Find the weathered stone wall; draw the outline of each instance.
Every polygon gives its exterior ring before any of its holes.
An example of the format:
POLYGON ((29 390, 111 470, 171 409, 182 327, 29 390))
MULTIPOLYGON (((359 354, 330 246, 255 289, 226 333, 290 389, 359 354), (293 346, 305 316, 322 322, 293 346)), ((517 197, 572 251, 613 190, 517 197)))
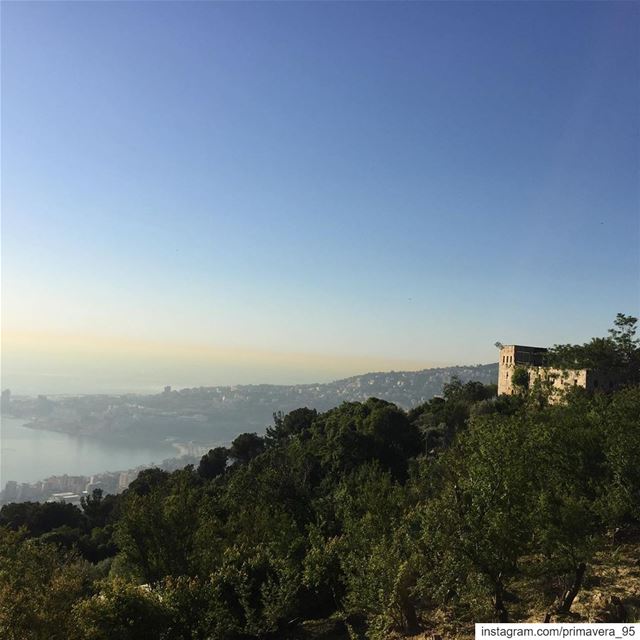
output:
POLYGON ((525 367, 529 373, 529 383, 531 387, 536 381, 549 386, 552 392, 552 397, 559 398, 564 392, 573 387, 582 387, 589 391, 610 391, 618 386, 620 382, 614 373, 603 371, 584 369, 568 369, 564 370, 547 367, 542 365, 543 359, 546 349, 538 347, 532 347, 516 345, 503 346, 500 352, 499 363, 498 394, 505 394, 510 395, 514 393, 512 380, 515 367, 525 367))
POLYGON ((514 358, 515 354, 515 345, 503 346, 500 351, 499 364, 498 395, 506 394, 510 396, 513 392, 513 389, 511 380, 515 366, 514 358))
POLYGON ((541 365, 543 357, 547 350, 541 347, 536 347, 517 345, 509 345, 501 348, 499 359, 499 367, 498 394, 513 394, 513 389, 512 380, 513 372, 517 366, 523 366, 528 368, 541 365))

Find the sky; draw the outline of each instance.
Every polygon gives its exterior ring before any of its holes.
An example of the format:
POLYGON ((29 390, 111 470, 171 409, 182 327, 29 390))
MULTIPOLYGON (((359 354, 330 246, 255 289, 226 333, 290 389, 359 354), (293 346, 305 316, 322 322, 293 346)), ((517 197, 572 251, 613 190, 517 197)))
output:
POLYGON ((496 362, 495 342, 541 345, 583 341, 605 334, 617 312, 640 313, 640 4, 633 2, 240 2, 3 2, 2 7, 2 386, 19 393, 70 393, 227 384, 325 381, 368 371, 496 362))

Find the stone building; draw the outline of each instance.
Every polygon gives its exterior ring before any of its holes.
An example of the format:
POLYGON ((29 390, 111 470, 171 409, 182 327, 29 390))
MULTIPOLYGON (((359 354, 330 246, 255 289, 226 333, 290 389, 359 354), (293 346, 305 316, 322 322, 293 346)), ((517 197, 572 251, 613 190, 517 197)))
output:
POLYGON ((525 368, 529 375, 529 386, 533 385, 536 381, 540 381, 548 385, 553 393, 558 394, 574 386, 582 387, 589 391, 601 390, 607 391, 617 387, 614 377, 606 372, 589 369, 556 369, 544 365, 547 348, 517 345, 502 346, 500 351, 499 366, 498 395, 505 394, 509 395, 514 394, 513 375, 516 368, 525 368))

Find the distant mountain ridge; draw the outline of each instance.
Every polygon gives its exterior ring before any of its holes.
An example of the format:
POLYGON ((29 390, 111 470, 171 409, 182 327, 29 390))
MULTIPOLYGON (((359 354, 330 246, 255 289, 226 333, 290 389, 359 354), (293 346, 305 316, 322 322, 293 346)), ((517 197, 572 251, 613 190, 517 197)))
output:
POLYGON ((391 402, 405 409, 413 408, 442 393, 443 385, 456 376, 463 382, 473 380, 488 384, 497 382, 498 363, 480 365, 444 367, 412 371, 367 373, 327 383, 288 385, 265 384, 187 388, 178 390, 165 389, 162 393, 147 395, 103 395, 29 398, 17 396, 3 410, 8 414, 28 420, 33 427, 79 435, 141 438, 191 440, 198 441, 227 440, 241 432, 254 431, 262 432, 272 421, 273 412, 287 412, 304 406, 324 412, 345 402, 363 401, 373 396, 391 402))
POLYGON ((405 409, 411 409, 442 393, 443 386, 454 377, 458 377, 463 383, 472 380, 486 384, 496 384, 498 380, 498 363, 441 367, 416 371, 386 371, 366 373, 321 384, 279 385, 242 385, 230 388, 238 390, 262 390, 291 389, 297 391, 296 398, 300 400, 305 399, 308 406, 324 411, 345 402, 358 402, 373 397, 392 402, 405 409))

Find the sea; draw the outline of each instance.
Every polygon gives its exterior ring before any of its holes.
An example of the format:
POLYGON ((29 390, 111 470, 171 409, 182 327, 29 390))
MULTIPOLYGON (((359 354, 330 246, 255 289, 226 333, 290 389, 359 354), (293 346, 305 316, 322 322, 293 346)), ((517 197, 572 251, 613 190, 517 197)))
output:
POLYGON ((76 436, 57 432, 32 429, 24 426, 26 420, 4 417, 0 421, 0 489, 3 489, 7 481, 13 480, 19 483, 32 483, 54 475, 91 475, 104 472, 131 469, 141 465, 152 465, 165 459, 177 456, 177 451, 170 443, 158 442, 143 442, 139 443, 108 441, 86 436, 76 436))

